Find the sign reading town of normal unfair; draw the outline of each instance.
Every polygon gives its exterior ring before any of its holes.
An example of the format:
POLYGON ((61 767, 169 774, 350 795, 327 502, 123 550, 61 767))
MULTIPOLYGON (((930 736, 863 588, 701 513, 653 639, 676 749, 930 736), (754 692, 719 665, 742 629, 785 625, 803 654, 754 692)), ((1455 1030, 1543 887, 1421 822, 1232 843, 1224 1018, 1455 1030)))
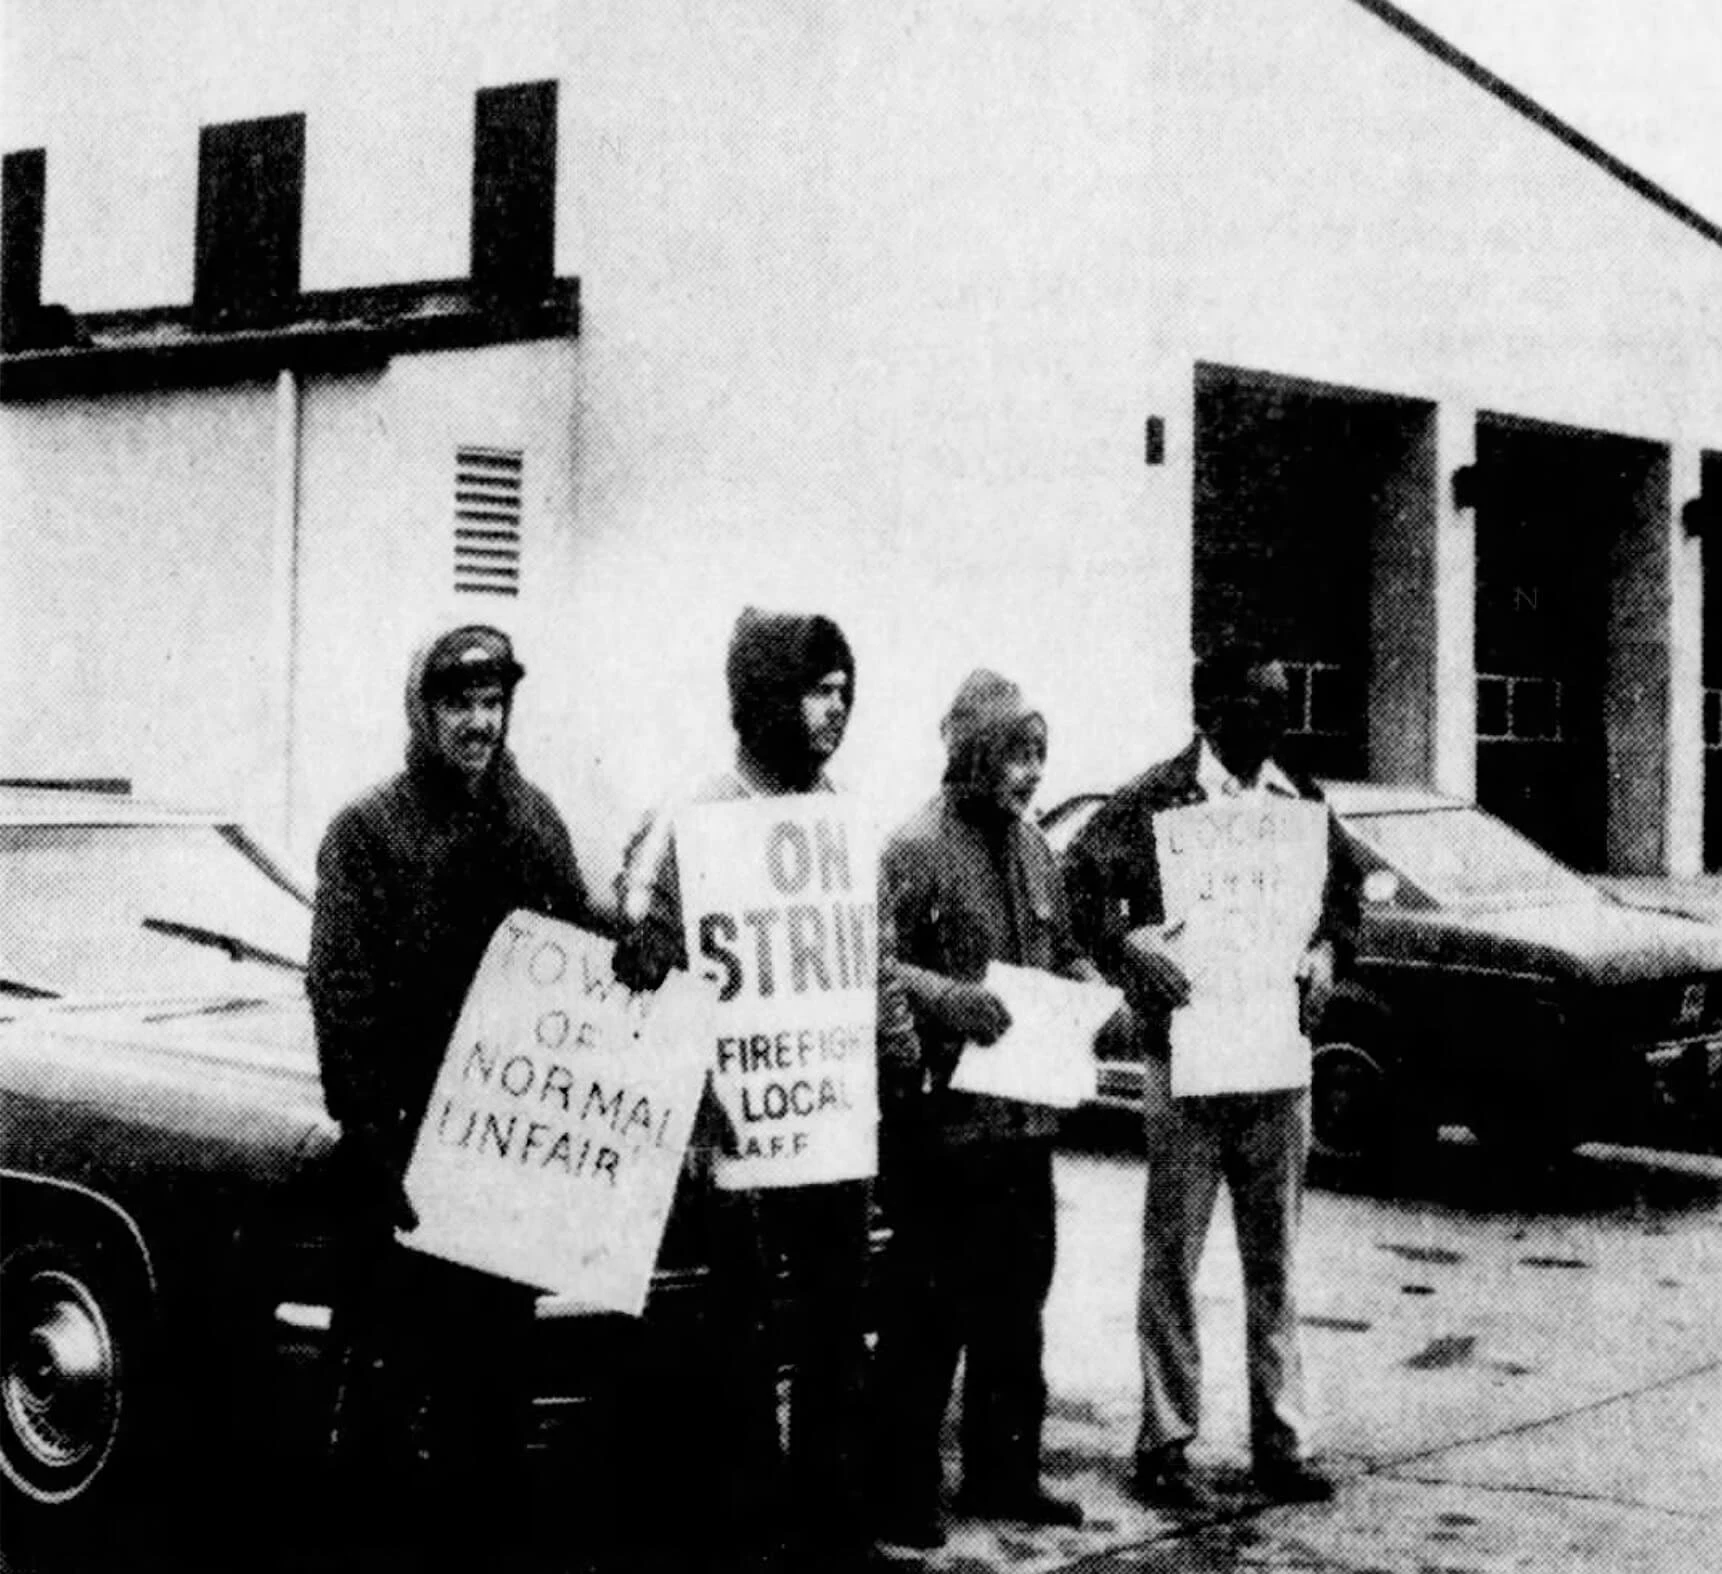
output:
POLYGON ((403 1242, 419 1250, 567 1297, 583 1307, 641 1314, 704 1080, 705 1062, 698 1026, 711 992, 703 982, 679 970, 654 994, 632 994, 612 977, 612 941, 522 910, 506 919, 492 939, 467 997, 439 1074, 406 1176, 406 1189, 421 1223, 403 1242))
POLYGON ((875 1172, 878 1121, 874 1040, 877 966, 876 845, 861 816, 841 796, 807 794, 692 805, 677 816, 676 841, 687 946, 692 966, 717 980, 717 999, 707 1005, 705 1052, 716 1092, 736 1133, 735 1152, 719 1159, 716 1181, 727 1190, 773 1187, 868 1177, 875 1172))
POLYGON ((1296 970, 1319 921, 1328 862, 1328 811, 1319 803, 1264 794, 1222 798, 1157 814, 1153 820, 1166 923, 1167 947, 1191 982, 1190 1001, 1171 1016, 1171 1084, 1174 1095, 1259 1091, 1308 1085, 1311 1053, 1300 1027, 1296 970))

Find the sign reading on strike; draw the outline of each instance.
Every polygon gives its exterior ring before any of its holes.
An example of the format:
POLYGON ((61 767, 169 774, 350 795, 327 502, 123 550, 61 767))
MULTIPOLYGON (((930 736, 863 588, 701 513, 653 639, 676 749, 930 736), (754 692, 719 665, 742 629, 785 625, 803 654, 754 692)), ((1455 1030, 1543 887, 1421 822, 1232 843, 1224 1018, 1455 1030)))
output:
POLYGON ((718 1161, 717 1184, 727 1189, 778 1187, 868 1177, 876 1171, 877 1109, 875 1043, 877 949, 876 848, 859 815, 839 797, 825 794, 750 799, 691 806, 678 819, 676 839, 687 947, 693 967, 716 979, 719 994, 707 1008, 704 1051, 714 1088, 736 1132, 736 1151, 718 1161))
POLYGON ((1318 924, 1328 863, 1327 812, 1319 803, 1269 796, 1218 800, 1156 814, 1154 828, 1170 949, 1191 982, 1191 999, 1170 1020, 1172 1092, 1177 1095, 1256 1091, 1303 1086, 1310 1080, 1310 1053, 1299 1024, 1296 970, 1318 924))
POLYGON ((632 994, 613 979, 611 941, 534 914, 517 911, 496 931, 471 986, 421 1127, 405 1182, 421 1226, 403 1241, 416 1249, 567 1297, 586 1306, 637 1315, 642 1311, 706 1071, 697 1027, 710 992, 705 983, 679 971, 656 994, 632 994))

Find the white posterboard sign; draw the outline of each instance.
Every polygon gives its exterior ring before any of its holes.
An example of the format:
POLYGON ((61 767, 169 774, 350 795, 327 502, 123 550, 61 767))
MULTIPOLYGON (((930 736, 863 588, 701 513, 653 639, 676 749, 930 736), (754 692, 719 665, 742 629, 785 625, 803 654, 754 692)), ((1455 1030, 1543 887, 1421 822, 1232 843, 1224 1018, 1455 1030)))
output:
POLYGON ((1011 1016, 1011 1026, 993 1045, 966 1045, 949 1084, 953 1090, 1069 1109, 1093 1100, 1097 1093, 1097 1069, 1093 1052, 1094 1035, 1123 1002, 1122 992, 1105 984, 1073 981, 1041 970, 994 961, 990 963, 983 982, 1002 1002, 1011 1016))
POLYGON ((878 1108, 876 1086, 877 842, 855 807, 834 794, 807 794, 756 798, 690 806, 677 817, 676 843, 687 948, 692 967, 716 978, 718 997, 707 1004, 703 1052, 718 1096, 735 1130, 736 1152, 719 1156, 716 1181, 724 1189, 770 1188, 870 1177, 876 1170, 878 1108))
POLYGON ((506 919, 492 939, 468 994, 420 1129, 404 1184, 421 1224, 401 1241, 415 1249, 560 1295, 586 1308, 639 1315, 643 1308, 704 1080, 706 1063, 696 1027, 711 993, 703 981, 678 971, 654 994, 632 994, 613 979, 612 941, 522 910, 506 919))
POLYGON ((1299 1024, 1297 967, 1318 925, 1328 865, 1328 811, 1319 803, 1262 794, 1216 800, 1155 815, 1154 828, 1170 952, 1190 980, 1191 999, 1171 1017, 1171 1085, 1174 1096, 1257 1091, 1307 1086, 1311 1052, 1299 1024))

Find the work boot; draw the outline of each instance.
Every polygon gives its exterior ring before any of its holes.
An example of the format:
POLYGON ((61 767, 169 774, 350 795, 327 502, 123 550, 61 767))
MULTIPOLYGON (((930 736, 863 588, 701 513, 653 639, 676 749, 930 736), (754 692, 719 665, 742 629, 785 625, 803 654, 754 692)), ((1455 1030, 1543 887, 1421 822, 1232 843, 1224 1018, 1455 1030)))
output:
POLYGON ((1019 1488, 1001 1488, 992 1486, 964 1487, 954 1504, 958 1512, 968 1517, 1007 1521, 1030 1526, 1077 1528, 1084 1523, 1084 1510, 1076 1503, 1050 1494, 1036 1484, 1019 1488))
POLYGON ((1163 1512, 1187 1514, 1209 1512, 1217 1508, 1217 1499, 1212 1489, 1190 1464, 1183 1444, 1172 1444, 1138 1455, 1127 1489, 1129 1495, 1144 1506, 1163 1512))
POLYGON ((936 1508, 915 1509, 903 1506, 894 1506, 880 1512, 875 1523, 875 1540, 885 1546, 902 1548, 918 1552, 938 1550, 946 1545, 947 1539, 941 1514, 936 1508))
POLYGON ((1276 1503, 1316 1503, 1330 1501, 1336 1493, 1336 1484, 1331 1476, 1310 1461, 1294 1457, 1270 1457, 1256 1460, 1253 1472, 1253 1483, 1261 1494, 1276 1503))

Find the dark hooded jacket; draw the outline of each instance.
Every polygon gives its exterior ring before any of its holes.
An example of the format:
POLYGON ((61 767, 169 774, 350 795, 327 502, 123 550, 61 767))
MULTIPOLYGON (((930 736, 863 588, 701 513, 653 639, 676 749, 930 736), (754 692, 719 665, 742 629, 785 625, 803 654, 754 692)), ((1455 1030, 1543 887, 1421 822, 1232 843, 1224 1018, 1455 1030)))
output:
POLYGON ((947 1086, 964 1046, 963 1033, 945 1017, 953 983, 978 983, 992 960, 1079 977, 1090 972, 1072 935, 1058 863, 1037 826, 995 808, 991 795, 1007 748, 1028 729, 1045 739, 1045 720, 1025 705, 1017 685, 983 669, 965 680, 943 725, 949 763, 941 791, 890 838, 883 859, 900 970, 923 1057, 923 1086, 894 1112, 954 1143, 1047 1136, 1057 1122, 1053 1111, 1024 1103, 954 1091, 947 1086))
POLYGON ((405 770, 338 813, 321 843, 308 975, 326 1107, 343 1127, 376 1140, 395 1164, 404 1164, 463 1001, 491 936, 509 912, 523 908, 600 931, 610 926, 594 911, 579 873, 567 829, 548 797, 521 776, 503 741, 476 796, 469 793, 434 750, 424 676, 437 639, 415 656, 405 690, 409 737, 405 770))
MULTIPOLYGON (((801 708, 802 696, 829 673, 842 670, 848 681, 848 700, 854 704, 854 661, 846 640, 835 623, 820 615, 773 614, 749 607, 741 613, 732 636, 726 667, 732 723, 739 743, 734 767, 707 780, 690 797, 695 804, 750 797, 832 791, 821 762, 808 748, 801 708)), ((617 884, 619 904, 625 916, 653 934, 655 944, 678 966, 686 966, 677 858, 667 819, 653 814, 646 819, 628 843, 617 884)))
MULTIPOLYGON (((855 689, 853 655, 838 625, 823 616, 769 613, 747 608, 734 629, 726 666, 732 722, 739 743, 734 766, 704 782, 690 797, 696 803, 833 790, 807 744, 800 703, 807 691, 834 670, 846 674, 852 707, 855 689)), ((619 906, 671 966, 687 966, 675 842, 667 817, 649 816, 629 842, 618 884, 619 906)), ((889 914, 883 901, 879 902, 880 950, 877 1047, 888 1063, 911 1063, 917 1055, 908 1008, 891 957, 889 914)), ((709 1099, 696 1138, 711 1141, 716 1128, 709 1099)))

